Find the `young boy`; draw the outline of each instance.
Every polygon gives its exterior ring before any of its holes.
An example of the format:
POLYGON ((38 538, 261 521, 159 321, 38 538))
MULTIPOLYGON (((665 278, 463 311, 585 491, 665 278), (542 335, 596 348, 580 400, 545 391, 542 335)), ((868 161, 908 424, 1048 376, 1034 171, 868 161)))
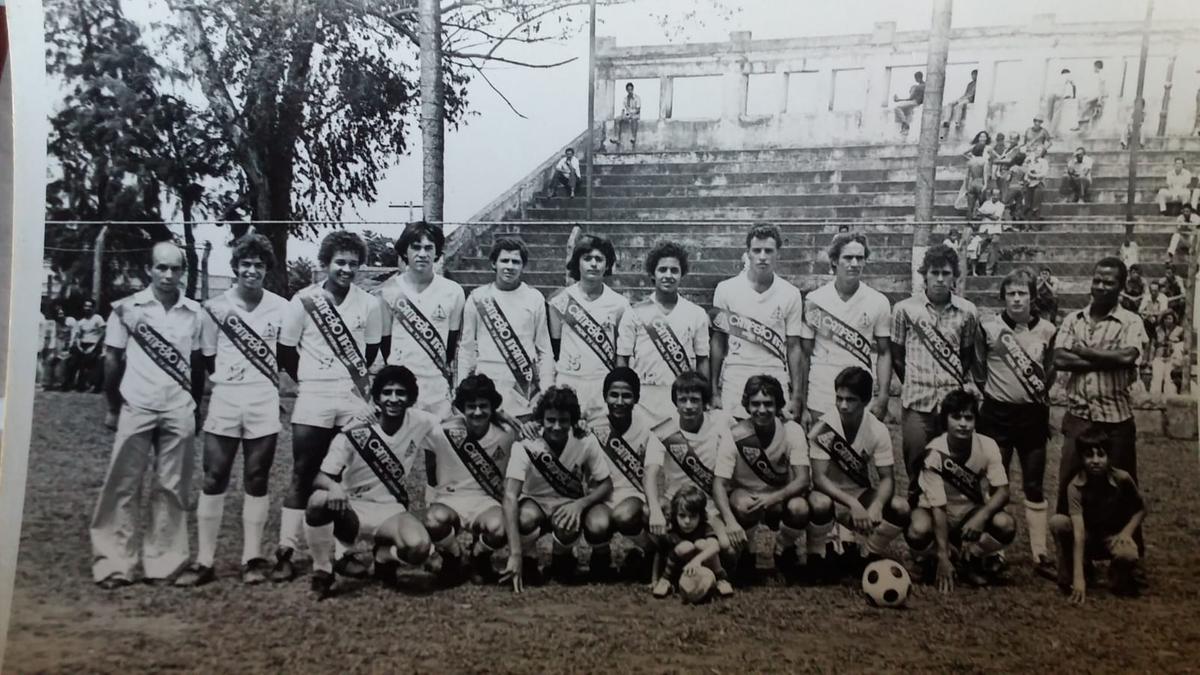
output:
POLYGON ((676 492, 670 503, 670 524, 656 555, 652 593, 657 598, 663 598, 670 594, 681 577, 697 573, 701 567, 709 567, 720 584, 724 580, 724 588, 728 589, 728 582, 718 554, 721 547, 715 531, 708 521, 707 507, 708 497, 695 485, 686 485, 676 492))
POLYGON ((974 431, 980 403, 974 395, 959 388, 947 394, 939 406, 939 425, 945 432, 928 443, 918 480, 920 494, 917 507, 913 512, 907 536, 915 560, 923 566, 926 579, 934 569, 937 587, 943 593, 952 592, 954 569, 951 560, 951 547, 957 544, 961 552, 960 569, 970 585, 983 586, 990 582, 984 573, 984 558, 999 552, 1015 539, 1015 520, 1003 510, 1009 499, 1008 483, 999 448, 993 440, 974 431), (936 568, 930 569, 929 560, 936 547, 936 568))
POLYGON ((1050 519, 1050 526, 1058 545, 1058 583, 1073 604, 1084 604, 1091 562, 1111 559, 1111 590, 1116 595, 1134 597, 1139 593, 1132 574, 1140 555, 1133 535, 1145 518, 1145 506, 1135 481, 1129 474, 1110 465, 1106 437, 1101 434, 1081 436, 1076 442, 1076 449, 1083 467, 1070 481, 1067 486, 1069 515, 1057 514, 1050 519))

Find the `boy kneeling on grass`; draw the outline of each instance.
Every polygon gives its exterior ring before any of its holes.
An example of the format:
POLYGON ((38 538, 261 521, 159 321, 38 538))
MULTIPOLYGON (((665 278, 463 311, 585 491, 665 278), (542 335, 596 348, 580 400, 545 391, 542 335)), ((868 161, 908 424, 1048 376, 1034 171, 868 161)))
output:
POLYGON ((1068 514, 1055 514, 1048 523, 1058 545, 1058 584, 1071 603, 1079 605, 1085 601, 1086 589, 1094 561, 1110 560, 1110 589, 1115 596, 1135 597, 1139 594, 1133 573, 1141 554, 1133 537, 1145 516, 1145 506, 1135 481, 1128 473, 1110 465, 1106 436, 1096 435, 1079 437, 1075 445, 1083 467, 1068 483, 1068 514))

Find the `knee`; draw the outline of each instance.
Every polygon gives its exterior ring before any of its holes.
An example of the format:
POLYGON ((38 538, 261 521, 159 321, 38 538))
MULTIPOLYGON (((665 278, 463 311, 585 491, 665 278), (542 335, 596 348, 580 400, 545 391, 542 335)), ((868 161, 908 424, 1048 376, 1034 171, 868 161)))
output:
POLYGON ((809 494, 807 500, 807 504, 809 511, 809 521, 814 524, 823 525, 831 523, 835 516, 835 507, 831 498, 822 492, 814 491, 809 494))
POLYGON ((763 514, 761 510, 753 513, 749 512, 749 504, 751 496, 748 492, 738 489, 734 489, 729 495, 729 504, 734 516, 743 527, 747 527, 756 525, 762 520, 763 514))
POLYGON ((1002 543, 1007 544, 1011 543, 1015 539, 1016 533, 1016 523, 1014 518, 1006 512, 1000 512, 993 515, 988 525, 987 532, 994 538, 1002 543))
POLYGON ((592 545, 604 543, 611 539, 613 521, 613 517, 608 508, 602 505, 596 505, 586 511, 583 516, 582 521, 583 533, 586 541, 592 545))
POLYGON ((696 549, 695 545, 691 542, 683 541, 675 545, 670 554, 671 559, 675 561, 682 561, 690 558, 695 553, 696 549))
POLYGON ((450 508, 442 504, 433 504, 426 511, 424 518, 424 526, 428 532, 430 538, 434 541, 440 541, 454 534, 459 528, 459 519, 457 514, 450 508))
POLYGON ((202 485, 202 493, 208 495, 217 495, 222 494, 227 490, 229 477, 227 473, 223 475, 216 470, 205 470, 202 485))
POLYGON ((615 530, 626 536, 635 536, 641 533, 645 526, 645 510, 644 503, 638 498, 628 498, 616 506, 612 512, 612 524, 615 530))
POLYGON ((902 528, 907 527, 911 521, 912 512, 907 500, 894 495, 885 505, 883 513, 884 519, 889 522, 902 528))
POLYGON ((310 496, 309 501, 305 509, 305 521, 307 525, 315 527, 326 525, 333 521, 334 513, 325 507, 323 497, 325 493, 321 491, 310 496))
POLYGON ((429 535, 424 533, 418 536, 414 536, 411 541, 406 541, 397 546, 398 556, 404 561, 412 565, 423 565, 429 558, 432 551, 432 543, 429 535))
POLYGON ((1023 486, 1023 491, 1027 501, 1033 503, 1040 503, 1045 500, 1043 488, 1040 481, 1025 480, 1023 486))
POLYGON ((912 513, 909 525, 905 533, 907 541, 912 545, 926 545, 933 537, 932 524, 932 520, 928 513, 920 509, 912 513))
POLYGON ((810 509, 808 501, 803 497, 794 497, 786 502, 782 516, 782 521, 784 525, 794 529, 802 529, 808 525, 810 518, 810 509))
POLYGON ((545 524, 545 514, 537 504, 531 500, 526 499, 521 501, 519 506, 518 523, 519 531, 521 535, 527 535, 543 528, 545 524))
POLYGON ((1071 535, 1073 532, 1073 527, 1069 517, 1062 514, 1053 514, 1048 521, 1048 529, 1055 535, 1061 536, 1064 535, 1071 535))

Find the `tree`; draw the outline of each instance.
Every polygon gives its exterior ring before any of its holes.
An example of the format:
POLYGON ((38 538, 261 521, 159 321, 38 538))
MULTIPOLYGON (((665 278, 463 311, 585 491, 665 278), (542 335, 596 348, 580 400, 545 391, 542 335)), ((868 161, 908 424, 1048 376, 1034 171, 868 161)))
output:
POLYGON ((288 283, 284 295, 289 298, 296 292, 314 283, 316 266, 312 261, 306 258, 301 258, 295 260, 289 261, 286 266, 288 283))
POLYGON ((366 263, 368 266, 385 267, 397 267, 399 263, 399 257, 394 247, 394 241, 381 234, 368 230, 362 233, 362 237, 368 247, 368 259, 366 263))

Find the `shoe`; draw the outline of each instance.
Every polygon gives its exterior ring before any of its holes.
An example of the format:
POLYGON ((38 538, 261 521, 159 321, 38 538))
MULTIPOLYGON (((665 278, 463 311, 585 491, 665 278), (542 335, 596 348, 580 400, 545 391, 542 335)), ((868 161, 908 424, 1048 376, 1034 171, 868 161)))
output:
POLYGON ((103 590, 109 591, 114 590, 132 585, 132 581, 118 573, 114 573, 97 582, 97 586, 103 590))
POLYGON ((342 576, 355 579, 360 579, 367 578, 370 572, 369 567, 361 561, 351 552, 348 552, 333 564, 333 568, 335 573, 342 576))
POLYGON ((198 563, 194 563, 187 568, 174 580, 173 585, 176 587, 198 587, 215 581, 216 577, 214 569, 210 566, 203 565, 198 563))
POLYGON ((441 569, 438 575, 438 582, 443 587, 450 587, 458 585, 466 580, 468 566, 462 555, 457 556, 449 555, 443 555, 441 569))
POLYGON ((589 576, 593 581, 600 582, 606 582, 615 580, 616 576, 612 563, 611 550, 607 548, 593 548, 589 558, 589 576))
POLYGON ((397 583, 397 577, 400 567, 400 563, 396 561, 376 561, 372 570, 371 576, 381 582, 384 586, 392 588, 396 587, 397 583))
POLYGON ((242 565, 241 570, 241 577, 243 584, 250 585, 255 585, 263 583, 267 580, 270 567, 269 562, 265 559, 260 557, 251 559, 242 565))
POLYGON ((578 569, 578 562, 573 553, 553 553, 550 565, 547 571, 547 576, 562 584, 569 584, 575 582, 578 569))
POLYGON ((719 578, 716 582, 715 587, 717 594, 721 597, 729 597, 734 593, 734 589, 728 580, 724 578, 719 578))
POLYGON ((335 578, 333 573, 318 570, 313 572, 310 582, 310 587, 313 593, 317 595, 319 600, 329 597, 333 594, 332 590, 335 582, 335 578))
POLYGON ((798 559, 795 546, 788 546, 787 548, 775 551, 773 556, 774 560, 774 565, 776 572, 786 578, 795 577, 799 570, 798 559))
POLYGON ((470 559, 470 578, 473 584, 478 584, 494 583, 498 580, 499 576, 493 566, 493 561, 491 553, 477 553, 472 555, 470 559))
POLYGON ((990 581, 984 569, 984 561, 977 558, 966 558, 961 561, 958 575, 965 585, 980 588, 990 586, 990 581))
POLYGON ((642 550, 634 548, 629 550, 621 564, 620 573, 621 578, 626 580, 638 582, 649 581, 649 577, 650 567, 647 563, 646 555, 642 550))
POLYGON ((670 580, 664 577, 659 579, 652 590, 653 597, 661 599, 670 595, 674 590, 670 580))
POLYGON ((1034 571, 1036 575, 1041 577, 1050 581, 1058 581, 1058 565, 1046 555, 1040 555, 1034 565, 1034 571))
POLYGON ((916 561, 916 565, 918 570, 917 576, 922 584, 927 585, 932 585, 936 583, 937 571, 937 560, 932 556, 930 556, 916 561))
POLYGON ((295 578, 296 574, 295 567, 292 561, 294 553, 294 548, 280 546, 276 550, 275 555, 276 561, 270 573, 270 579, 275 582, 285 582, 290 581, 295 578))
POLYGON ((545 580, 536 557, 529 556, 523 558, 522 569, 522 580, 525 585, 535 586, 543 584, 545 580))
POLYGON ((748 585, 754 581, 757 575, 757 563, 754 554, 747 552, 743 552, 739 558, 736 565, 734 575, 741 585, 748 585))

